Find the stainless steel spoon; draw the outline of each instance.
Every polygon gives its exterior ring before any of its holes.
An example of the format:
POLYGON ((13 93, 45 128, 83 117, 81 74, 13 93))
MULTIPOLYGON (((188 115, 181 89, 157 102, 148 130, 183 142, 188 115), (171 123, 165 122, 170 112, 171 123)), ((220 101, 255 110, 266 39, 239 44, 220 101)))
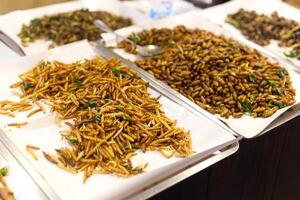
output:
POLYGON ((142 56, 145 57, 150 57, 163 53, 164 49, 156 45, 149 45, 141 46, 136 44, 132 41, 120 35, 107 26, 107 25, 100 20, 99 19, 94 21, 94 25, 96 26, 103 31, 114 34, 116 36, 129 43, 136 48, 137 53, 142 56))

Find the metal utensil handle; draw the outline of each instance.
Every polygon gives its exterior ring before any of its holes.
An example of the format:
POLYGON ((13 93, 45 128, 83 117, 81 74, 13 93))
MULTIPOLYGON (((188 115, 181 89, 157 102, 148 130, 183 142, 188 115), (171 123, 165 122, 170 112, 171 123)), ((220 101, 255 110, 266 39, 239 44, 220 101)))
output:
POLYGON ((16 53, 21 56, 25 56, 26 55, 22 48, 11 38, 6 34, 0 30, 0 42, 1 42, 16 53))
POLYGON ((132 45, 132 46, 136 47, 137 45, 133 42, 125 37, 124 37, 117 33, 106 25, 104 22, 98 19, 94 21, 94 25, 98 27, 100 29, 106 32, 111 33, 120 38, 123 40, 124 40, 132 45))

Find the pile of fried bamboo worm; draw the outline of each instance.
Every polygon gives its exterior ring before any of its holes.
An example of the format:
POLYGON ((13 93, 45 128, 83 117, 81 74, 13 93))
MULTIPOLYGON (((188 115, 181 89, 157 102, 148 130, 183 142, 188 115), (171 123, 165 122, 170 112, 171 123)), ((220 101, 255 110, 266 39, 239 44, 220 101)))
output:
POLYGON ((112 173, 122 176, 134 175, 144 171, 147 164, 139 166, 133 166, 130 159, 135 155, 137 150, 145 151, 152 150, 160 151, 165 157, 176 156, 185 157, 191 155, 191 141, 189 132, 177 127, 175 122, 166 117, 157 98, 151 97, 147 90, 148 84, 135 73, 115 59, 105 60, 97 56, 96 58, 70 64, 61 63, 56 61, 52 62, 42 61, 31 70, 19 76, 21 81, 11 86, 22 90, 21 102, 1 101, 0 106, 0 112, 13 116, 14 112, 28 110, 38 106, 34 113, 45 110, 40 100, 47 100, 47 104, 51 106, 51 111, 59 113, 61 120, 73 119, 73 123, 66 122, 70 129, 62 132, 62 137, 69 142, 71 146, 56 149, 56 155, 43 152, 47 159, 61 168, 73 173, 84 171, 84 181, 94 173, 112 173))

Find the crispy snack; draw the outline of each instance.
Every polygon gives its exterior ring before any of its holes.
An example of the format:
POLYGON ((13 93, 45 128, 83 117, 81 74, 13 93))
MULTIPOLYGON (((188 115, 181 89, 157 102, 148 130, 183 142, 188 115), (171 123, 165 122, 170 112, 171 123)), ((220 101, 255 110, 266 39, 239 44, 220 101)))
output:
POLYGON ((28 124, 28 122, 21 122, 17 123, 12 123, 6 124, 9 126, 13 126, 19 128, 28 124))
POLYGON ((300 53, 299 49, 300 43, 300 24, 294 20, 290 20, 280 16, 278 16, 277 12, 273 12, 270 16, 264 15, 260 15, 253 11, 247 11, 241 8, 238 12, 227 16, 226 22, 230 24, 241 31, 247 38, 261 45, 269 45, 272 39, 278 41, 278 45, 282 47, 289 47, 292 49, 283 54, 288 57, 293 58, 300 60, 300 53))
MULTIPOLYGON (((131 163, 131 157, 135 155, 137 150, 147 151, 152 150, 163 152, 163 155, 185 157, 191 155, 191 141, 189 132, 177 127, 175 122, 166 117, 157 98, 151 98, 147 90, 148 84, 144 81, 134 72, 115 59, 105 60, 98 57, 91 60, 69 64, 57 62, 41 62, 31 70, 20 75, 21 82, 13 84, 19 87, 23 93, 23 102, 36 102, 40 100, 48 100, 52 110, 59 113, 61 119, 73 119, 73 123, 67 122, 70 128, 61 134, 72 146, 56 149, 56 155, 43 152, 45 158, 62 169, 74 173, 84 170, 84 181, 94 173, 112 173, 122 176, 128 176, 143 172, 146 165, 134 167, 131 163)), ((10 111, 10 106, 6 107, 0 103, 0 108, 6 108, 10 111)))
POLYGON ((229 23, 239 30, 249 39, 261 45, 268 45, 272 39, 281 41, 281 45, 286 46, 290 46, 294 44, 283 39, 284 35, 286 37, 288 33, 292 33, 290 32, 299 25, 297 21, 287 19, 278 15, 277 12, 274 12, 269 16, 262 14, 258 14, 254 11, 247 11, 241 8, 239 11, 233 14, 227 16, 226 22, 229 23))
POLYGON ((38 160, 38 158, 34 151, 36 150, 40 150, 40 148, 35 146, 30 145, 26 145, 26 151, 36 160, 38 160))
POLYGON ((95 19, 100 19, 110 27, 115 30, 127 26, 132 25, 131 19, 122 17, 103 11, 90 11, 86 9, 81 9, 70 12, 60 13, 52 15, 47 15, 40 18, 36 18, 32 20, 28 25, 23 25, 21 32, 19 33, 19 37, 20 37, 24 46, 30 42, 33 42, 39 39, 46 40, 51 40, 53 43, 51 47, 65 44, 84 39, 88 39, 90 41, 95 41, 100 39, 101 30, 92 24, 95 19))
POLYGON ((28 118, 34 115, 35 114, 37 114, 39 112, 43 111, 43 110, 39 108, 39 109, 34 110, 27 115, 28 118))
POLYGON ((5 167, 0 169, 0 198, 2 200, 15 200, 14 194, 10 189, 8 186, 8 185, 4 177, 4 175, 5 177, 8 171, 8 168, 5 167))
MULTIPOLYGON (((129 36, 130 39, 140 45, 152 44, 161 46, 165 50, 163 54, 150 58, 136 60, 136 64, 167 84, 171 87, 211 113, 226 117, 232 116, 236 118, 242 117, 245 114, 255 117, 269 117, 279 109, 295 103, 295 91, 292 87, 290 78, 287 70, 276 64, 270 62, 264 57, 257 52, 249 49, 236 42, 200 29, 189 29, 183 26, 178 26, 173 29, 157 29, 145 30, 139 33, 135 33, 129 36)), ((129 52, 135 53, 135 50, 125 40, 117 45, 129 52)))

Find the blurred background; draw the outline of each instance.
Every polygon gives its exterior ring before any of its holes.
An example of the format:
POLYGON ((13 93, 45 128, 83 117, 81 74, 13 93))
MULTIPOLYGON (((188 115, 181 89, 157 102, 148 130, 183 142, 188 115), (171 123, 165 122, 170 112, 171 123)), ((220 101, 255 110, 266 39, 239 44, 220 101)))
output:
POLYGON ((0 14, 6 13, 11 11, 21 9, 25 9, 42 6, 45 5, 53 4, 61 2, 65 2, 68 0, 0 0, 0 14))
MULTIPOLYGON (((69 1, 71 0, 0 0, 0 14, 2 14, 15 10, 32 8, 41 6, 46 5, 63 2, 69 1)), ((191 2, 200 7, 206 7, 214 5, 228 1, 229 0, 189 0, 189 2, 191 2)), ((291 4, 300 8, 300 0, 284 0, 287 2, 291 4)), ((102 0, 105 1, 110 1, 108 0, 102 0)))

